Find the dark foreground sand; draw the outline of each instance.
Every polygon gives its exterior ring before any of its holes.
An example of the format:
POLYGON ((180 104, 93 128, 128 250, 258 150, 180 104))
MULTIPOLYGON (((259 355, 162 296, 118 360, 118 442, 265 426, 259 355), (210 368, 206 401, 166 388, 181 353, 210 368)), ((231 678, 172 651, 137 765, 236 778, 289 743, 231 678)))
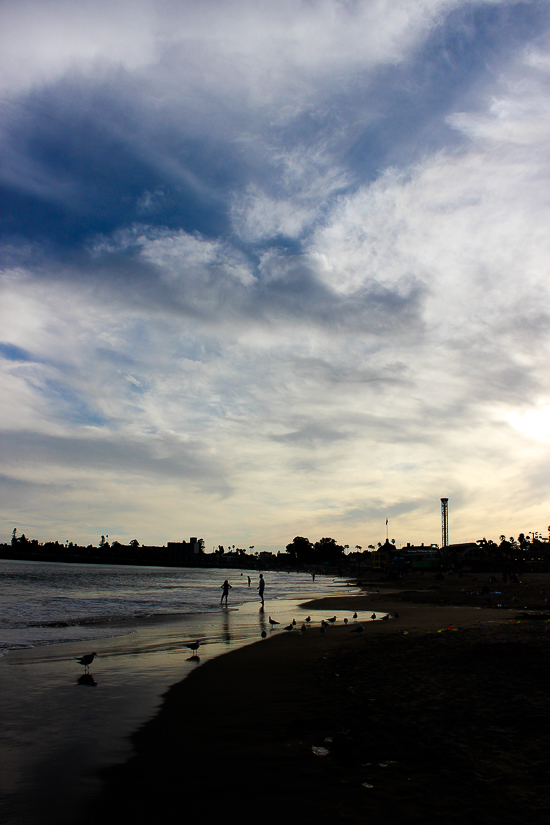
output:
MULTIPOLYGON (((550 615, 536 607, 531 613, 471 605, 445 606, 440 599, 455 602, 465 583, 441 587, 428 606, 401 592, 326 600, 326 608, 364 610, 367 603, 399 614, 400 618, 366 625, 362 636, 349 632, 354 625, 280 634, 210 661, 168 691, 161 712, 134 736, 135 755, 128 763, 106 771, 104 795, 89 809, 84 822, 167 822, 191 819, 270 823, 514 823, 529 825, 548 822, 550 805, 549 758, 550 615), (312 747, 325 747, 329 755, 315 756, 312 747)), ((544 590, 546 576, 538 578, 532 594, 544 590)))

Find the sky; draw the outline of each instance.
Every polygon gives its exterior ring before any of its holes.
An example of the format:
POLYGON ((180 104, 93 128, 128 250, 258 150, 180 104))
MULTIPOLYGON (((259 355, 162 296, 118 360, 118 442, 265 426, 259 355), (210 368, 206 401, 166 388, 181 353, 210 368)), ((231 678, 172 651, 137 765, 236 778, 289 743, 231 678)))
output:
POLYGON ((440 497, 448 497, 450 542, 547 531, 550 520, 550 6, 545 0, 176 0, 0 0, 1 198, 2 252, 0 342, 1 394, 0 541, 9 541, 14 526, 29 537, 97 544, 101 535, 151 544, 202 536, 208 551, 219 544, 277 551, 298 535, 365 547, 389 537, 401 543, 441 542, 440 497))

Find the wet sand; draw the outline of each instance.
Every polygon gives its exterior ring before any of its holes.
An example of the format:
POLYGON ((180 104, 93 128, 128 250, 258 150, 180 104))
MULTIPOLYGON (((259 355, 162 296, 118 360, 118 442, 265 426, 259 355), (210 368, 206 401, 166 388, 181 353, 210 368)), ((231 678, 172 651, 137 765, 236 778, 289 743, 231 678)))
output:
MULTIPOLYGON (((511 608, 487 607, 482 589, 489 579, 465 582, 477 595, 463 595, 465 581, 447 583, 407 582, 370 596, 333 597, 310 605, 328 612, 386 610, 393 616, 386 622, 365 622, 363 635, 352 633, 353 624, 330 627, 323 635, 318 628, 273 634, 268 639, 208 661, 168 691, 158 715, 133 735, 134 755, 127 762, 104 772, 104 792, 83 817, 83 823, 169 821, 177 813, 198 815, 207 822, 234 815, 240 823, 368 822, 385 823, 546 823, 550 796, 547 768, 549 748, 547 687, 550 675, 550 616, 545 609, 546 576, 510 590, 511 608), (312 748, 326 748, 327 755, 317 755, 312 748), (518 592, 523 596, 521 610, 516 608, 518 592)), ((496 605, 502 594, 488 596, 496 605)))

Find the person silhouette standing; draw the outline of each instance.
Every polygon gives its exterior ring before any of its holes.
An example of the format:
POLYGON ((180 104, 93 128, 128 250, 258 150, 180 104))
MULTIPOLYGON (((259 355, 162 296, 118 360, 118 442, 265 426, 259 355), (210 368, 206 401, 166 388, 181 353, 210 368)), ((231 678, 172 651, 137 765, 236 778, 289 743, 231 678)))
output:
POLYGON ((221 606, 223 603, 224 598, 225 598, 226 608, 227 606, 228 594, 228 590, 233 588, 230 584, 229 586, 228 580, 225 580, 222 586, 221 587, 222 591, 222 595, 220 603, 221 606))
POLYGON ((260 573, 259 584, 258 590, 262 605, 264 604, 264 599, 265 581, 262 573, 260 573))

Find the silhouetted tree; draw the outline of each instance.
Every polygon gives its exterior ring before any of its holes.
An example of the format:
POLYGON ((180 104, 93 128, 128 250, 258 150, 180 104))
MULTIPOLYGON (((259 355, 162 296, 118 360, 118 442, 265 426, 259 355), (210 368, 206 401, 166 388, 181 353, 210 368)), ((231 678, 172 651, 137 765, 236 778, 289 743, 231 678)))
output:
POLYGON ((335 538, 325 537, 315 543, 314 548, 316 560, 322 562, 337 563, 344 557, 344 547, 337 544, 335 538))
POLYGON ((290 554, 292 562, 301 565, 312 563, 314 559, 314 549, 313 545, 308 538, 296 536, 290 544, 286 546, 286 551, 290 554))
POLYGON ((139 541, 137 539, 133 539, 129 542, 129 546, 133 548, 138 548, 140 545, 139 541))

